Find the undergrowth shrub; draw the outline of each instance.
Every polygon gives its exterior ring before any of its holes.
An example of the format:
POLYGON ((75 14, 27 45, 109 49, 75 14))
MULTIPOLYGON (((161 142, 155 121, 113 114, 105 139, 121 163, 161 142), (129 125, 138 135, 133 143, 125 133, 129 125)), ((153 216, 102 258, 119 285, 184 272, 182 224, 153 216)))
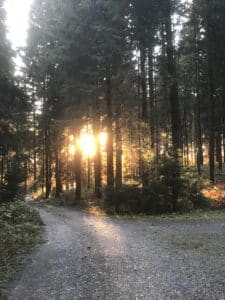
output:
POLYGON ((150 179, 148 185, 143 188, 138 185, 125 185, 118 189, 105 190, 105 204, 108 210, 114 210, 118 213, 137 213, 158 214, 170 212, 185 212, 189 211, 200 204, 200 198, 202 202, 206 200, 200 195, 198 187, 191 183, 187 176, 183 173, 181 168, 177 159, 171 157, 167 158, 163 158, 160 163, 156 173, 150 179))
POLYGON ((124 185, 119 189, 106 189, 105 194, 105 205, 106 209, 111 210, 115 210, 116 213, 130 213, 128 212, 134 213, 141 212, 142 191, 140 187, 133 185, 124 185))

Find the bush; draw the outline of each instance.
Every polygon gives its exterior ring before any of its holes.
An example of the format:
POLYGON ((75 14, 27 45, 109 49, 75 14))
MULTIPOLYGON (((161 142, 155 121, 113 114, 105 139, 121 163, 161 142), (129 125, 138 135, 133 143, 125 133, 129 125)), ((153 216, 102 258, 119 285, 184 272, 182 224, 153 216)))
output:
POLYGON ((107 208, 113 209, 118 213, 123 212, 138 213, 157 214, 183 210, 186 211, 194 207, 192 203, 188 198, 188 183, 182 178, 180 166, 178 160, 170 157, 171 158, 163 158, 157 171, 156 176, 151 179, 148 185, 142 189, 138 186, 132 186, 124 185, 120 190, 106 190, 106 204, 107 208))
POLYGON ((105 194, 105 203, 106 209, 113 210, 115 210, 117 214, 118 213, 136 213, 141 211, 140 206, 142 195, 142 191, 140 187, 129 185, 124 185, 119 189, 106 189, 105 194))
POLYGON ((163 157, 160 162, 156 175, 150 181, 148 186, 143 190, 142 207, 143 210, 148 213, 158 214, 161 213, 172 212, 180 210, 181 208, 185 206, 185 202, 186 182, 182 177, 180 165, 178 159, 173 157, 163 157))
POLYGON ((153 214, 157 214, 162 213, 171 212, 173 207, 172 200, 172 196, 171 198, 169 187, 159 181, 155 180, 151 182, 150 183, 148 187, 147 187, 143 190, 143 194, 141 202, 141 207, 142 211, 148 213, 153 214))
POLYGON ((36 211, 30 207, 24 202, 17 200, 16 202, 1 205, 0 208, 0 221, 5 222, 9 223, 7 224, 15 225, 23 223, 31 223, 35 225, 42 225, 42 222, 39 215, 37 211, 36 211))

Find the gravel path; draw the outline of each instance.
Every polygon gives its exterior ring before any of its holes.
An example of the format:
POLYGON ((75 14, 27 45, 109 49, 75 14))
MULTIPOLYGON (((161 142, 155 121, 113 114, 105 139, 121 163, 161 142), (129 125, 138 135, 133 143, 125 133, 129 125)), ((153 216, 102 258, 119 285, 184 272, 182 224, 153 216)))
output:
POLYGON ((225 221, 214 221, 156 222, 92 216, 81 212, 71 211, 64 208, 47 207, 39 209, 42 218, 46 225, 45 242, 32 254, 25 267, 11 287, 11 293, 8 299, 23 300, 40 300, 111 299, 198 299, 211 300, 216 299, 220 300, 225 299, 225 221))

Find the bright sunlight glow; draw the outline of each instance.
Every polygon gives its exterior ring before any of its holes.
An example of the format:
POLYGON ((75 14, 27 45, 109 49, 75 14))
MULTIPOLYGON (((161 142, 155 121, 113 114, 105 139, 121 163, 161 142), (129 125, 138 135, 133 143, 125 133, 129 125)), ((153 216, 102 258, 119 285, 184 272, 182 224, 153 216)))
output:
POLYGON ((75 149, 76 151, 75 146, 76 145, 71 145, 73 144, 69 145, 69 154, 73 156, 75 153, 75 149))
MULTIPOLYGON (((85 127, 81 132, 81 134, 79 140, 76 141, 74 136, 72 135, 69 136, 69 140, 68 151, 71 156, 74 156, 76 152, 76 148, 78 148, 80 149, 82 154, 87 157, 89 158, 93 158, 95 156, 96 152, 96 140, 94 135, 92 134, 94 133, 89 133, 85 132, 85 127)), ((101 147, 105 148, 107 143, 107 133, 105 132, 101 132, 99 136, 98 136, 101 147)))
POLYGON ((7 22, 8 34, 8 38, 12 44, 13 48, 23 47, 26 46, 27 30, 28 30, 29 22, 29 15, 30 9, 32 2, 32 0, 6 0, 5 3, 5 7, 7 15, 7 22))
POLYGON ((105 147, 107 143, 107 133, 105 132, 101 132, 99 136, 100 143, 102 147, 105 147))
POLYGON ((81 136, 79 143, 81 150, 84 155, 88 157, 94 157, 96 150, 95 142, 94 137, 92 134, 84 133, 81 136))

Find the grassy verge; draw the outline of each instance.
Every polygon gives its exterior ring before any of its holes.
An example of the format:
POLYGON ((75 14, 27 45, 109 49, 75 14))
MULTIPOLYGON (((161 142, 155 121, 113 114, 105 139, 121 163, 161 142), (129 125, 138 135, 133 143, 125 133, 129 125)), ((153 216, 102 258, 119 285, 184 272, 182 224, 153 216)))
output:
POLYGON ((199 210, 193 210, 187 213, 176 213, 172 214, 154 215, 146 215, 142 214, 138 215, 122 215, 115 216, 120 218, 122 217, 130 219, 136 219, 142 221, 150 221, 154 222, 154 221, 158 222, 167 221, 177 221, 175 222, 184 221, 201 221, 199 220, 208 221, 225 221, 225 211, 224 209, 222 210, 209 210, 205 211, 199 210))
POLYGON ((23 255, 30 249, 40 241, 41 233, 41 228, 42 222, 37 212, 35 211, 23 202, 17 201, 16 202, 4 204, 0 206, 0 298, 3 298, 5 294, 5 288, 8 281, 13 278, 16 269, 16 265, 21 261, 23 255))

